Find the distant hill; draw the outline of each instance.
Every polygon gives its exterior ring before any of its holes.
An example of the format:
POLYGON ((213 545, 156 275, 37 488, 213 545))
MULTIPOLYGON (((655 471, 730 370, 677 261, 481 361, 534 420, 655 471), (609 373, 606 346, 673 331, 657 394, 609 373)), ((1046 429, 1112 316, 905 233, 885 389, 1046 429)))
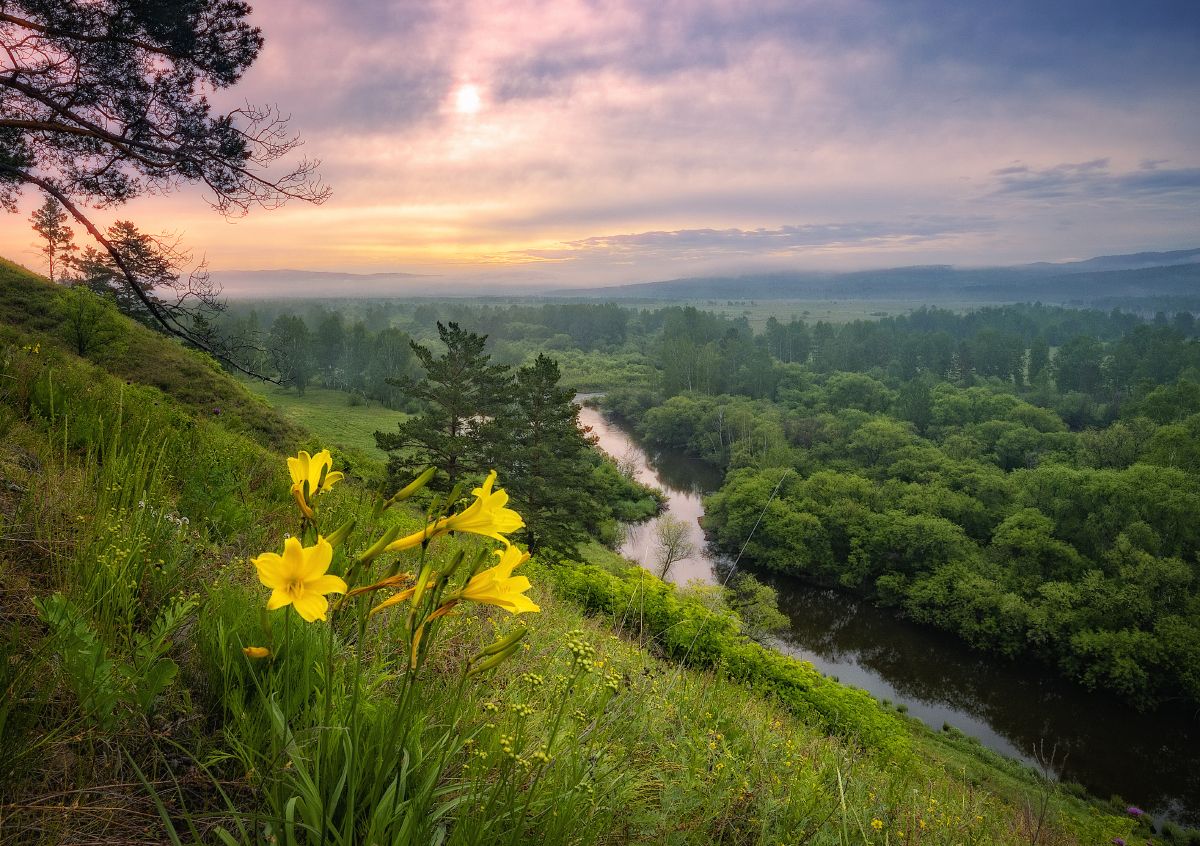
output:
POLYGON ((674 300, 711 299, 804 299, 955 300, 989 302, 1038 300, 1051 303, 1087 303, 1106 298, 1132 298, 1195 297, 1200 304, 1200 248, 1185 250, 1098 257, 1076 262, 1031 264, 1006 267, 964 269, 946 265, 904 267, 842 273, 800 271, 676 279, 611 287, 555 291, 553 295, 588 298, 674 300))
POLYGON ((1080 261, 1059 263, 1041 262, 1023 266, 1030 269, 1045 270, 1052 273, 1076 273, 1092 271, 1121 270, 1188 264, 1200 262, 1200 248, 1163 252, 1143 252, 1124 255, 1102 256, 1080 261))

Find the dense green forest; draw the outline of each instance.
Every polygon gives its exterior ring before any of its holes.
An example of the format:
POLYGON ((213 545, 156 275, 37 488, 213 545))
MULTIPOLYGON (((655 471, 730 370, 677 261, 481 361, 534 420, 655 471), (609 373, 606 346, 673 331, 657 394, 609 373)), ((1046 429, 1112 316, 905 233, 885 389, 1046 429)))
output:
POLYGON ((228 331, 246 331, 272 317, 268 340, 285 326, 316 324, 302 357, 321 384, 372 394, 355 357, 376 343, 404 350, 401 382, 383 380, 389 391, 426 369, 418 359, 429 330, 421 322, 453 319, 486 336, 489 361, 524 364, 526 373, 544 348, 561 360, 563 384, 606 391, 605 406, 632 421, 651 445, 690 452, 728 470, 725 486, 709 501, 706 528, 719 547, 738 550, 764 507, 767 512, 745 553, 757 565, 860 593, 922 622, 954 632, 973 646, 1010 656, 1039 655, 1089 687, 1111 690, 1144 708, 1169 698, 1200 702, 1200 533, 1191 517, 1200 505, 1200 348, 1192 313, 1159 314, 1149 321, 1132 314, 1036 305, 991 307, 960 313, 922 307, 906 315, 841 323, 770 320, 756 333, 747 320, 680 306, 635 310, 596 304, 385 303, 354 303, 344 312, 312 304, 307 315, 261 306, 235 308, 228 331))
POLYGON ((679 315, 690 326, 664 336, 658 386, 609 393, 608 406, 634 419, 650 443, 689 451, 729 469, 725 485, 708 503, 706 527, 720 546, 737 551, 765 505, 768 509, 746 554, 763 566, 866 594, 923 622, 952 631, 974 646, 1011 655, 1040 654, 1089 687, 1113 690, 1143 707, 1171 697, 1200 702, 1200 587, 1194 514, 1200 502, 1200 347, 1190 313, 1146 323, 1126 315, 1029 307, 984 310, 959 316, 925 310, 904 318, 840 326, 771 325, 761 339, 725 334, 711 316, 679 315))

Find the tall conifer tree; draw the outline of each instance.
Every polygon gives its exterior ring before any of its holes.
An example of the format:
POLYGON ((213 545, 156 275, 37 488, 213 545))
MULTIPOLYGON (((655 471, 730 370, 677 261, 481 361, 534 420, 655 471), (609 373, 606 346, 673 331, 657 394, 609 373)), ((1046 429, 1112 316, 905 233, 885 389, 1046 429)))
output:
POLYGON ((438 333, 447 351, 439 356, 425 346, 412 342, 412 349, 425 372, 424 378, 417 380, 405 377, 387 380, 406 394, 421 403, 424 409, 421 413, 401 423, 396 432, 375 432, 378 447, 391 454, 388 467, 392 481, 408 480, 413 472, 431 464, 439 469, 439 477, 431 484, 436 488, 449 489, 468 474, 482 472, 487 458, 495 451, 490 445, 500 436, 496 422, 511 381, 507 366, 492 365, 484 349, 486 337, 462 330, 456 322, 437 323, 438 333))
POLYGON ((48 276, 51 281, 57 281, 64 276, 70 264, 71 254, 77 250, 74 240, 74 233, 68 224, 69 216, 58 201, 52 197, 47 197, 44 203, 31 214, 30 221, 34 230, 45 242, 39 246, 40 252, 46 257, 48 268, 48 276))
POLYGON ((594 524, 604 506, 596 501, 594 490, 595 457, 589 449, 589 441, 578 426, 579 406, 573 402, 573 391, 559 385, 560 373, 557 362, 540 353, 533 363, 517 370, 510 405, 506 408, 499 428, 504 435, 493 458, 496 465, 506 469, 505 486, 526 522, 525 540, 532 553, 547 550, 570 552, 589 536, 588 527, 594 524))

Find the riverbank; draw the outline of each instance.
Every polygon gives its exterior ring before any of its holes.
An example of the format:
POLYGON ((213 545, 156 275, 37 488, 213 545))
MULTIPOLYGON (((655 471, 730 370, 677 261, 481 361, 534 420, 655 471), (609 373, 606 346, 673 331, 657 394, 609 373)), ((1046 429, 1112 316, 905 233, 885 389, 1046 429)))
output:
MULTIPOLYGON (((938 736, 945 725, 990 751, 1048 771, 1063 782, 1077 782, 1099 797, 1117 795, 1145 804, 1156 816, 1192 825, 1200 824, 1200 773, 1193 765, 1200 757, 1200 726, 1192 715, 1164 709, 1150 719, 1113 698, 1087 691, 1034 664, 998 658, 971 650, 951 636, 907 621, 894 612, 844 594, 808 585, 794 578, 755 570, 756 577, 774 587, 792 626, 772 644, 782 653, 811 662, 818 670, 901 708, 938 736)), ((711 585, 729 562, 707 548, 699 520, 703 513, 703 495, 720 486, 720 471, 686 454, 647 450, 625 423, 586 406, 580 420, 599 437, 599 447, 634 467, 640 481, 662 487, 668 495, 666 512, 686 524, 699 552, 672 569, 671 580, 682 585, 695 578, 711 585)), ((644 565, 653 559, 654 523, 634 527, 619 550, 626 558, 644 565)))

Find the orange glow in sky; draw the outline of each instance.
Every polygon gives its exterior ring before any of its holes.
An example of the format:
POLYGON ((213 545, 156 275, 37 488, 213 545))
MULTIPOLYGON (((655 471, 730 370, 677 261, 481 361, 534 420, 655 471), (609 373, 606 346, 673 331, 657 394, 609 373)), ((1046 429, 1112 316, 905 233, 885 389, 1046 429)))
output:
MULTIPOLYGON (((460 0, 431 4, 338 0, 256 0, 253 18, 267 40, 259 60, 235 88, 212 96, 217 107, 278 102, 334 193, 322 207, 294 204, 227 222, 206 207, 200 185, 95 213, 101 223, 127 217, 147 231, 174 231, 215 270, 289 268, 362 272, 489 273, 503 265, 546 285, 615 284, 720 272, 940 263, 1003 264, 1199 245, 1200 111, 1194 108, 1200 73, 1193 18, 1159 21, 1112 3, 1101 13, 1087 0, 995 4, 987 0, 811 0, 647 2, 572 0, 460 0)), ((0 213, 0 254, 36 268, 39 263, 27 217, 41 199, 28 191, 18 215, 0 213)))

